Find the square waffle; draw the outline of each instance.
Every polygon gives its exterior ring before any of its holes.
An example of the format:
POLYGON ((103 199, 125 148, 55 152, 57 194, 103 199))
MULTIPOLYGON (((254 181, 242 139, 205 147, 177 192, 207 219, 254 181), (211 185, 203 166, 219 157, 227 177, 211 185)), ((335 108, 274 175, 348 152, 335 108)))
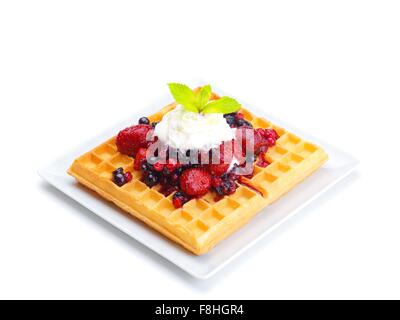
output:
MULTIPOLYGON (((176 209, 172 202, 173 195, 166 197, 159 192, 158 186, 150 188, 141 181, 141 172, 133 169, 134 159, 118 152, 114 137, 76 159, 67 172, 77 179, 80 183, 93 190, 103 197, 142 221, 172 240, 178 243, 196 255, 205 254, 219 242, 247 223, 254 215, 289 191, 321 166, 328 158, 327 154, 319 147, 275 125, 267 120, 254 115, 246 109, 242 108, 245 119, 251 122, 255 128, 274 128, 280 136, 275 147, 271 147, 266 154, 266 160, 271 164, 265 168, 256 165, 254 175, 251 179, 242 178, 239 186, 234 194, 225 197, 217 201, 214 193, 210 192, 201 198, 189 200, 182 208, 176 209), (132 172, 133 180, 119 188, 112 180, 112 171, 121 166, 126 171, 132 172)), ((149 117, 151 122, 160 121, 166 113, 176 107, 174 103, 165 107, 155 114, 149 117)))

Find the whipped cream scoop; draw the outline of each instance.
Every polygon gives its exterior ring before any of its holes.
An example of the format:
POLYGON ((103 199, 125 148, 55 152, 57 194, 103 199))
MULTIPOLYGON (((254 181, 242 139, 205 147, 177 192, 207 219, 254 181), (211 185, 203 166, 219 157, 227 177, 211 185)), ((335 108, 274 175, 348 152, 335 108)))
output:
POLYGON ((230 127, 227 123, 222 113, 215 113, 205 114, 190 112, 179 105, 174 109, 166 114, 156 127, 154 133, 162 143, 166 144, 174 148, 182 150, 197 150, 206 151, 217 147, 224 142, 234 139, 236 129, 230 127))

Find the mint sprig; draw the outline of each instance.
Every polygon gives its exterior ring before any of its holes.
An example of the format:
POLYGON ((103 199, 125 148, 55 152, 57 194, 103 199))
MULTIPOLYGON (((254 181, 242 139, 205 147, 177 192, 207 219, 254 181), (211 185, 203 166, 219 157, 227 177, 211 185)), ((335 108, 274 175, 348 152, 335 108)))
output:
POLYGON ((196 93, 187 86, 183 84, 175 83, 169 83, 168 85, 171 93, 177 103, 181 104, 186 110, 193 112, 204 113, 204 114, 211 113, 231 113, 235 112, 239 110, 241 106, 235 99, 228 97, 222 97, 218 100, 210 101, 210 98, 212 93, 212 89, 210 85, 205 85, 196 93))

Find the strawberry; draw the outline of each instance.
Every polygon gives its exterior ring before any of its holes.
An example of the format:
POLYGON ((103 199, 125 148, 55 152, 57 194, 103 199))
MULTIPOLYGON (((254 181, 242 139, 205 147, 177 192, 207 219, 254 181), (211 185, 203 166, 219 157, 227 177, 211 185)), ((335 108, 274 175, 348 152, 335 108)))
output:
POLYGON ((201 196, 206 194, 209 190, 211 186, 211 176, 206 170, 198 168, 192 168, 184 171, 180 178, 180 187, 184 193, 190 196, 201 196))
POLYGON ((147 140, 147 136, 152 127, 148 125, 141 124, 129 127, 119 132, 116 140, 116 144, 120 153, 135 157, 139 149, 148 147, 149 141, 147 140))
POLYGON ((226 146, 225 144, 221 144, 220 147, 220 159, 219 163, 211 163, 205 166, 208 171, 214 176, 220 176, 224 174, 228 171, 229 168, 233 158, 234 148, 234 140, 230 143, 226 142, 226 146))
POLYGON ((137 151, 134 164, 134 169, 137 170, 141 170, 141 167, 142 161, 146 159, 146 157, 147 149, 143 148, 141 148, 137 151))

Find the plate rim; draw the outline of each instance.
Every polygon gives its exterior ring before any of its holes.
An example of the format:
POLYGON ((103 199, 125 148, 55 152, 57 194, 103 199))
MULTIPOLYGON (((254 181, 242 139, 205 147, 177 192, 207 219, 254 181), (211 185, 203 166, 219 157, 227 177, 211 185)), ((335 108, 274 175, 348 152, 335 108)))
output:
MULTIPOLYGON (((303 137, 319 145, 325 149, 330 149, 347 158, 348 162, 347 167, 344 172, 318 191, 313 194, 310 198, 303 202, 281 219, 252 239, 245 245, 237 250, 231 255, 220 263, 204 272, 195 272, 191 269, 186 267, 182 264, 170 257, 161 250, 159 250, 147 242, 143 241, 139 238, 132 236, 123 226, 119 225, 100 213, 86 202, 78 198, 54 179, 55 173, 50 170, 55 164, 76 154, 78 156, 82 149, 86 150, 87 147, 93 145, 94 148, 97 142, 115 128, 124 126, 124 123, 128 123, 128 119, 124 119, 107 128, 93 137, 84 141, 71 150, 69 150, 45 165, 41 167, 38 171, 39 176, 52 186, 87 209, 93 214, 110 224, 136 241, 159 255, 164 259, 173 264, 192 276, 196 278, 204 280, 213 276, 226 266, 235 260, 250 248, 306 207, 331 188, 352 173, 358 166, 360 161, 352 155, 347 152, 308 133, 268 113, 252 104, 248 104, 244 101, 240 100, 252 113, 254 109, 259 113, 254 112, 259 116, 263 116, 274 123, 287 129, 303 137)), ((151 105, 158 106, 158 109, 168 104, 166 96, 160 99, 155 98, 151 105)), ((140 112, 150 109, 145 107, 136 110, 132 118, 140 116, 140 112)), ((226 95, 227 93, 216 86, 213 86, 217 92, 226 95)), ((196 80, 196 84, 200 85, 206 82, 201 80, 196 80)), ((63 175, 67 176, 66 171, 63 175)))

